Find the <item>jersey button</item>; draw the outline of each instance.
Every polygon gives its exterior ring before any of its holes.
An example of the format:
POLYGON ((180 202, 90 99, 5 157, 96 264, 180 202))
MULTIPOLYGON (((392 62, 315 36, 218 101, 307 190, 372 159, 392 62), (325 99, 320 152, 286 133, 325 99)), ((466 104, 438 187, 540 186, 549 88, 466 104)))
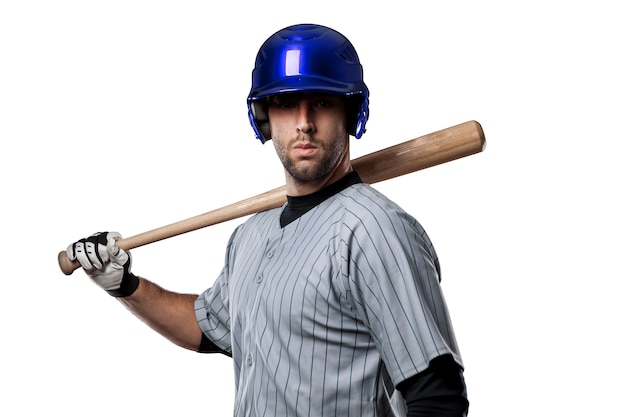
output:
POLYGON ((272 252, 271 250, 267 252, 266 256, 269 260, 270 259, 273 257, 273 250, 272 252))
POLYGON ((252 357, 253 356, 249 355, 247 357, 247 364, 248 366, 252 366, 253 362, 252 357))
POLYGON ((263 278, 262 276, 257 276, 256 281, 256 282, 260 284, 262 282, 263 278))

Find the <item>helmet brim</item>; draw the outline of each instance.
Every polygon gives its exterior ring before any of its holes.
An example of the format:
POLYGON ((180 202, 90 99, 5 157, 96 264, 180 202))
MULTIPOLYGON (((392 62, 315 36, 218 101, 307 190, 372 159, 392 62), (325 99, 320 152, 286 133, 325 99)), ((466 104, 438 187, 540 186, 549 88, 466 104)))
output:
POLYGON ((253 101, 275 95, 280 94, 302 92, 314 92, 344 95, 346 96, 360 94, 366 96, 368 92, 364 84, 360 83, 342 83, 326 78, 311 76, 293 76, 279 79, 273 83, 265 84, 262 89, 251 91, 247 101, 253 101))

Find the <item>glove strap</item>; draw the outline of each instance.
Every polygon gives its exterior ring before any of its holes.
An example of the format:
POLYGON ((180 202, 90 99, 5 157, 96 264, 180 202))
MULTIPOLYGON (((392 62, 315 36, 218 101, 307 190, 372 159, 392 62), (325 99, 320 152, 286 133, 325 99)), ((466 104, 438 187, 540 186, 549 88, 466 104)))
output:
POLYGON ((124 275, 120 284, 120 288, 113 290, 106 290, 110 295, 117 298, 121 298, 126 297, 131 295, 135 292, 139 285, 139 278, 131 272, 127 271, 125 267, 124 275))

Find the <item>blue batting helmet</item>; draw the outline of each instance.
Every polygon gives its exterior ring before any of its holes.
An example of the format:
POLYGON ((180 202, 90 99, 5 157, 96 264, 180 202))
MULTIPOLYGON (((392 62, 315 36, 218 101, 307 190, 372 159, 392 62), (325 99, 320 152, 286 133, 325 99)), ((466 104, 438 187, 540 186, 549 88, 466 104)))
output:
POLYGON ((311 24, 301 24, 285 28, 275 33, 264 42, 257 55, 252 76, 252 86, 247 100, 249 120, 258 139, 263 143, 271 137, 267 112, 267 97, 281 93, 294 92, 320 92, 344 95, 348 98, 348 132, 359 139, 365 131, 365 125, 369 116, 369 91, 363 80, 363 71, 356 50, 347 38, 340 33, 328 27, 311 24))

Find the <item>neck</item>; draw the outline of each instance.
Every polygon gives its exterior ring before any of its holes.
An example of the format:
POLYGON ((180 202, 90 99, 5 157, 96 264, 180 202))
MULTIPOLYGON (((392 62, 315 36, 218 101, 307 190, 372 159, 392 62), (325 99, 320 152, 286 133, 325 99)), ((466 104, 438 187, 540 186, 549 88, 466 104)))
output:
POLYGON ((308 195, 318 191, 335 182, 342 178, 353 170, 350 159, 349 152, 346 151, 339 163, 330 173, 316 181, 302 183, 297 181, 286 172, 285 171, 286 181, 286 193, 290 196, 299 196, 308 195))

